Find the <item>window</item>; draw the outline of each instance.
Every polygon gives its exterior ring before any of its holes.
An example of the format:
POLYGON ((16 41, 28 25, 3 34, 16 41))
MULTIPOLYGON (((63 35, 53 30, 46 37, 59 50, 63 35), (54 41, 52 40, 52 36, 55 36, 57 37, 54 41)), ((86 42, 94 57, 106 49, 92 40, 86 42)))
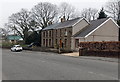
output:
POLYGON ((45 32, 43 32, 43 37, 45 37, 45 32))
POLYGON ((62 34, 62 30, 60 28, 60 38, 62 34))
POLYGON ((49 39, 49 47, 51 47, 51 39, 49 39))
POLYGON ((49 37, 51 37, 51 31, 49 31, 49 37))
POLYGON ((46 37, 48 37, 48 31, 46 31, 46 37))
POLYGON ((69 34, 72 35, 72 31, 69 31, 69 34))
POLYGON ((45 46, 45 39, 43 39, 43 46, 45 46))
POLYGON ((79 46, 79 39, 76 39, 75 42, 75 47, 78 48, 79 46))
POLYGON ((65 39, 65 47, 67 47, 67 39, 65 39))
POLYGON ((46 39, 46 47, 48 47, 48 39, 46 39))
POLYGON ((65 28, 65 36, 67 36, 67 30, 65 28))
POLYGON ((57 38, 56 40, 56 46, 57 44, 57 38))
POLYGON ((56 38, 57 36, 57 29, 56 31, 56 38))

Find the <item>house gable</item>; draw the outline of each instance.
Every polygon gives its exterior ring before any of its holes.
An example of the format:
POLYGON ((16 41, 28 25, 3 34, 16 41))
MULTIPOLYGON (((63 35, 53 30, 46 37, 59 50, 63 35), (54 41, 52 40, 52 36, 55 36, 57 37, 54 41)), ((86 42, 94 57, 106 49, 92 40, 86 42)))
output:
MULTIPOLYGON (((112 27, 111 25, 115 25, 113 26, 114 29, 113 30, 116 28, 116 29, 120 28, 119 27, 115 21, 111 18, 110 18, 104 22, 96 28, 86 35, 85 38, 92 34, 94 32, 98 29, 105 26, 104 25, 106 25, 106 27, 108 26, 105 24, 109 24, 107 25, 109 26, 112 27), (115 27, 115 28, 114 28, 114 27, 115 27)), ((108 27, 108 31, 110 28, 108 27)), ((105 28, 104 31, 106 31, 105 28)))
POLYGON ((84 28, 85 27, 89 25, 90 24, 86 21, 88 20, 85 20, 83 17, 82 19, 77 22, 77 23, 73 25, 72 31, 72 35, 74 35, 84 28))
POLYGON ((110 18, 107 20, 99 26, 96 28, 98 29, 96 29, 88 35, 87 34, 86 41, 118 41, 118 27, 116 23, 114 22, 115 21, 110 18))

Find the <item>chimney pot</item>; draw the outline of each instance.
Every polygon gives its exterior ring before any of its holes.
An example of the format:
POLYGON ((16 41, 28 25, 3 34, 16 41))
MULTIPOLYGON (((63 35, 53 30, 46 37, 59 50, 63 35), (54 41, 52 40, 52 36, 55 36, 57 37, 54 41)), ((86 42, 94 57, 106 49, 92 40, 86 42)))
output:
POLYGON ((61 17, 61 22, 67 21, 66 20, 64 15, 62 19, 61 17))

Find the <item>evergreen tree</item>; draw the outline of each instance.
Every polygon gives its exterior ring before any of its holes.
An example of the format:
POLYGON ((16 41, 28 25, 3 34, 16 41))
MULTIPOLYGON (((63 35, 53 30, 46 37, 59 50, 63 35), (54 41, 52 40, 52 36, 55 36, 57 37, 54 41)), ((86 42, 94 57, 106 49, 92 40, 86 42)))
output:
MULTIPOLYGON (((119 7, 119 11, 117 23, 119 26, 120 28, 120 5, 119 7)), ((119 32, 118 39, 120 42, 120 29, 119 27, 119 32)))
MULTIPOLYGON (((120 42, 120 28, 119 29, 119 37, 118 38, 120 42)), ((117 23, 120 27, 120 25, 120 20, 118 20, 117 23)))
POLYGON ((107 18, 107 15, 105 13, 103 7, 101 11, 100 11, 98 19, 107 18))
POLYGON ((37 31, 34 31, 33 33, 28 36, 26 44, 29 44, 35 42, 40 44, 41 42, 41 32, 39 30, 39 34, 37 31))

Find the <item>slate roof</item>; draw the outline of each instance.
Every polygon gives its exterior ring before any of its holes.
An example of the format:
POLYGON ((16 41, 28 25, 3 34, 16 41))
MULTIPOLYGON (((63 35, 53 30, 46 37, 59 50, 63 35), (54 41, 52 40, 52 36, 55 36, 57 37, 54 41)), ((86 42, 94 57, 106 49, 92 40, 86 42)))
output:
POLYGON ((75 24, 83 18, 80 17, 75 19, 74 19, 63 22, 53 24, 49 26, 48 26, 42 30, 47 30, 54 29, 65 28, 73 26, 75 24))
POLYGON ((19 36, 15 35, 8 35, 7 38, 9 40, 18 40, 23 39, 19 36))
POLYGON ((90 25, 86 26, 85 28, 80 31, 78 32, 80 33, 75 34, 74 37, 85 37, 87 35, 99 26, 107 20, 110 18, 105 18, 96 20, 90 22, 90 25))

